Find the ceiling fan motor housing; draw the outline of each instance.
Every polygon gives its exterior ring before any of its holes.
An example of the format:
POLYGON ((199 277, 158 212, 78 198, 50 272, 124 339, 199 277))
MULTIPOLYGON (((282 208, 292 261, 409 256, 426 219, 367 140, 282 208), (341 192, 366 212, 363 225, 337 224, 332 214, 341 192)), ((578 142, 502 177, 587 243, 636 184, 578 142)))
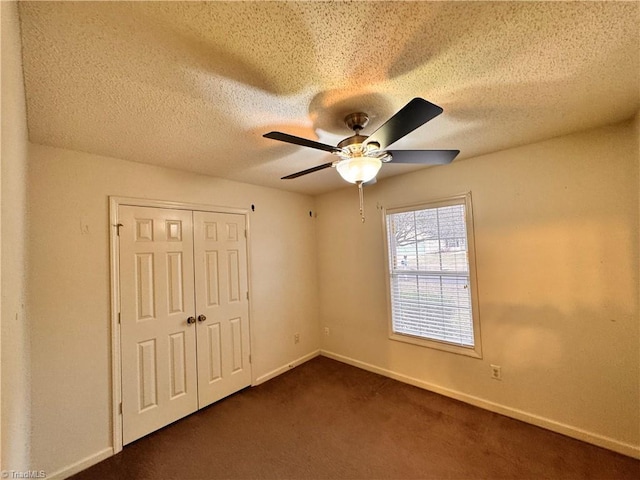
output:
POLYGON ((342 151, 336 154, 344 159, 348 158, 361 157, 365 156, 370 157, 380 157, 385 156, 386 152, 379 151, 380 145, 376 142, 365 143, 369 137, 357 134, 340 141, 337 145, 342 151))
POLYGON ((356 134, 352 136, 345 139, 338 143, 337 147, 343 149, 347 148, 352 145, 360 145, 364 143, 368 137, 363 135, 356 134))

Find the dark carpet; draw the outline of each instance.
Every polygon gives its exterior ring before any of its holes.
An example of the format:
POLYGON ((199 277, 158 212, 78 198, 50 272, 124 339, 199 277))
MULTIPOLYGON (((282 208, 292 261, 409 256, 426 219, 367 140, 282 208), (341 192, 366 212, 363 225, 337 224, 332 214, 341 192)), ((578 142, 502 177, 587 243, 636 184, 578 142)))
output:
POLYGON ((501 479, 640 479, 640 461, 451 399, 322 357, 318 357, 260 386, 246 389, 129 445, 120 453, 74 476, 73 480, 94 479, 501 479))

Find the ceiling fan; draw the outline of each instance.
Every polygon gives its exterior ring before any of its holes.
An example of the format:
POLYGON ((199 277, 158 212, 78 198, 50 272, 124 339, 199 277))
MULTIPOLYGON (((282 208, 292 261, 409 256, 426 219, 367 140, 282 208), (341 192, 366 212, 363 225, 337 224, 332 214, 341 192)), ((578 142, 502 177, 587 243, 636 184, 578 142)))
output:
POLYGON ((359 134, 366 126, 369 120, 368 114, 362 112, 352 113, 345 117, 345 123, 348 128, 354 131, 354 135, 344 139, 335 147, 307 139, 275 131, 262 135, 267 138, 325 151, 338 156, 337 160, 320 165, 282 177, 282 179, 292 179, 331 167, 335 167, 342 178, 348 182, 357 184, 360 191, 361 217, 364 222, 362 203, 362 186, 375 183, 375 178, 383 163, 397 163, 430 165, 449 164, 459 154, 459 150, 386 150, 389 146, 442 113, 442 108, 421 98, 414 98, 406 105, 369 136, 359 134))

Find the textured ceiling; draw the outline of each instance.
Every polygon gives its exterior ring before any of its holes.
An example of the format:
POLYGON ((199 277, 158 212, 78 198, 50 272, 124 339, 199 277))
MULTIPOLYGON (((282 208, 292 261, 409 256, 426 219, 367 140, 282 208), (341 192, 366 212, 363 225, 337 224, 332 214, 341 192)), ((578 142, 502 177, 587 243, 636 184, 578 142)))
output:
MULTIPOLYGON (((639 63, 639 2, 252 2, 20 2, 29 134, 32 142, 213 175, 245 182, 312 194, 346 186, 333 168, 288 181, 279 177, 335 159, 327 153, 261 138, 263 133, 278 130, 333 145, 350 134, 341 121, 348 112, 363 111, 373 117, 364 134, 370 133, 414 97, 420 96, 444 108, 444 113, 393 145, 393 149, 460 149, 458 160, 629 118, 640 109, 639 63)), ((414 170, 415 166, 385 164, 378 178, 414 170)))

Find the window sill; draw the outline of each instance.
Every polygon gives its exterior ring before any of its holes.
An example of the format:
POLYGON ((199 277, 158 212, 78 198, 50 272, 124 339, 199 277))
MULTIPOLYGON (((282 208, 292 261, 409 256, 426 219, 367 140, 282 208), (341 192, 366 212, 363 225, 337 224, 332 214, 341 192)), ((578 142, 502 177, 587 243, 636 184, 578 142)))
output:
POLYGON ((481 347, 477 344, 473 347, 465 347, 439 341, 427 339, 399 333, 391 332, 389 336, 389 339, 396 341, 420 346, 433 349, 480 359, 482 358, 482 352, 481 347))

